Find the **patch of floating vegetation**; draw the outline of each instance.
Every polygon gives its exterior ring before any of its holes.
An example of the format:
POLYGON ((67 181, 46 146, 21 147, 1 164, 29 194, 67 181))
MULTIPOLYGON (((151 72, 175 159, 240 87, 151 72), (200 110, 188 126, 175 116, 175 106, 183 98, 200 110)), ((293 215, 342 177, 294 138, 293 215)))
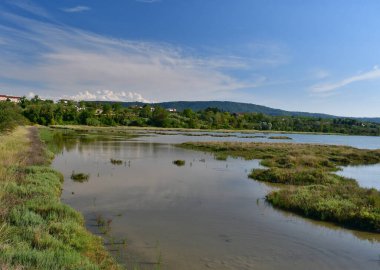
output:
POLYGON ((74 171, 73 170, 71 177, 71 178, 73 181, 81 183, 86 182, 88 181, 90 176, 89 174, 81 173, 77 173, 74 171))
POLYGON ((111 164, 116 165, 122 165, 123 163, 123 161, 121 160, 111 158, 110 160, 111 164))
POLYGON ((268 139, 275 140, 291 140, 293 139, 287 136, 271 136, 269 137, 268 138, 268 139))
POLYGON ((186 160, 175 160, 174 159, 173 164, 179 166, 184 166, 186 162, 184 161, 186 160))

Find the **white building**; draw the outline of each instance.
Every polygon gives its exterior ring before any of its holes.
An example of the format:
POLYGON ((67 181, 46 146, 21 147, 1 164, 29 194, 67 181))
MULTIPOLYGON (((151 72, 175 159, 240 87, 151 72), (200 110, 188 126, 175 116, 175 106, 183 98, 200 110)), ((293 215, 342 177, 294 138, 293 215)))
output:
POLYGON ((16 96, 0 95, 0 101, 5 101, 9 100, 9 101, 17 103, 20 102, 21 97, 16 96))

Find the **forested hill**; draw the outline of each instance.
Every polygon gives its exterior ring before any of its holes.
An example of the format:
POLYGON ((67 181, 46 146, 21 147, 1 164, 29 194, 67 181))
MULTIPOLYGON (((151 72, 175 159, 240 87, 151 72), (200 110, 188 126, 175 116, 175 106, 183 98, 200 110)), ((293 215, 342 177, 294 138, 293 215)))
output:
MULTIPOLYGON (((174 108, 179 111, 183 111, 185 109, 191 109, 195 111, 203 110, 210 107, 217 108, 222 111, 233 113, 262 113, 267 115, 276 116, 303 116, 307 117, 328 118, 338 118, 339 116, 317 113, 287 111, 254 104, 225 101, 175 101, 171 102, 166 102, 150 104, 160 106, 167 109, 170 108, 174 108)), ((380 123, 380 118, 359 118, 349 117, 352 118, 357 119, 362 121, 380 123)), ((141 106, 145 105, 145 103, 137 102, 122 102, 123 106, 127 107, 136 105, 141 106)))
POLYGON ((326 118, 331 118, 335 117, 330 115, 324 114, 311 113, 297 112, 292 112, 279 109, 276 109, 260 105, 253 104, 247 103, 231 102, 227 101, 179 101, 175 102, 164 102, 159 105, 165 108, 175 108, 178 110, 183 110, 189 108, 195 111, 203 110, 209 107, 217 108, 222 111, 226 111, 232 113, 250 113, 254 112, 257 113, 261 113, 274 116, 308 116, 326 118))

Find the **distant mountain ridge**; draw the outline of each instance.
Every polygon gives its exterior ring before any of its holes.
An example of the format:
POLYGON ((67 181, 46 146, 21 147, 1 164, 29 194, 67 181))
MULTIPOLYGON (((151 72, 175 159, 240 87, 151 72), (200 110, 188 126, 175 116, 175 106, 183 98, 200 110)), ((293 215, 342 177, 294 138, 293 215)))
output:
MULTIPOLYGON (((167 109, 173 108, 179 111, 183 111, 185 109, 191 109, 195 111, 203 110, 209 107, 217 108, 222 111, 225 111, 233 113, 261 113, 273 116, 302 116, 306 117, 329 118, 348 118, 357 119, 361 121, 370 122, 380 123, 380 117, 376 118, 364 117, 344 117, 326 114, 319 113, 299 112, 293 111, 289 111, 278 109, 272 108, 265 106, 248 103, 244 103, 227 101, 174 101, 170 102, 153 103, 131 102, 116 102, 121 103, 124 107, 135 106, 143 106, 147 104, 153 106, 160 106, 167 109)), ((103 103, 117 103, 115 102, 102 102, 103 103)))

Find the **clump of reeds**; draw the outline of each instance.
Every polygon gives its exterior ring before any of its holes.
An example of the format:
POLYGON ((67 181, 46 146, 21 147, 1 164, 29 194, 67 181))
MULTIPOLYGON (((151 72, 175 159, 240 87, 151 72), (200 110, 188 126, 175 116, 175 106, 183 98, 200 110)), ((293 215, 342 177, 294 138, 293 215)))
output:
POLYGON ((123 163, 123 161, 121 160, 111 158, 110 160, 111 164, 116 165, 122 165, 123 163))
POLYGON ((185 164, 185 160, 174 160, 173 163, 174 164, 178 166, 184 166, 185 164))
POLYGON ((75 173, 75 171, 73 171, 71 177, 71 178, 73 181, 82 183, 88 181, 90 175, 89 174, 81 173, 75 173))

